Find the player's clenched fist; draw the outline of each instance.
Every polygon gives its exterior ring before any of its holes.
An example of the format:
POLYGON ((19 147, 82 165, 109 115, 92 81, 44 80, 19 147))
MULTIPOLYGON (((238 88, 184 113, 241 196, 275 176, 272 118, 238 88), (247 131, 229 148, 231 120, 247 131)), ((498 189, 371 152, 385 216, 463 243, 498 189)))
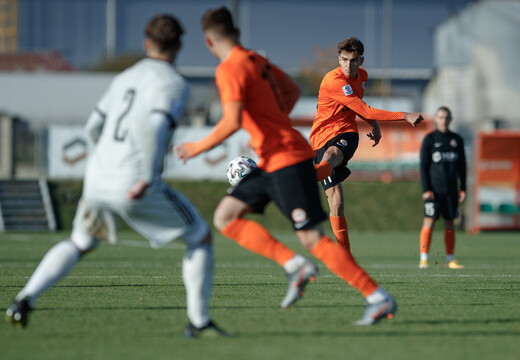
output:
POLYGON ((403 113, 404 120, 405 120, 413 126, 415 126, 422 122, 424 119, 420 113, 403 113))

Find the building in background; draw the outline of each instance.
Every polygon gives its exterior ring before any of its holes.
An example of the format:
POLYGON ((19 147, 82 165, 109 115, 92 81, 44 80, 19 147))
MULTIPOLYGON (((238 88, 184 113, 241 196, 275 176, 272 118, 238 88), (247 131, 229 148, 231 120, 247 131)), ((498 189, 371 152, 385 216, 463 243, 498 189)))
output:
POLYGON ((17 0, 0 0, 0 54, 9 54, 16 53, 18 49, 18 36, 17 29, 18 17, 17 0))
MULTIPOLYGON (((211 125, 219 119, 220 109, 213 76, 217 62, 205 47, 199 23, 201 14, 210 7, 228 5, 237 12, 244 45, 264 53, 288 72, 302 85, 307 96, 300 100, 292 114, 302 125, 313 120, 319 83, 309 86, 309 79, 321 77, 336 65, 336 43, 351 35, 360 37, 366 45, 364 66, 371 76, 366 91, 368 105, 391 110, 395 108, 432 114, 441 103, 452 107, 457 120, 454 124, 471 146, 473 130, 493 124, 514 126, 518 103, 511 100, 518 92, 506 93, 511 88, 516 89, 517 70, 513 63, 519 48, 512 45, 518 43, 518 24, 515 13, 519 1, 420 0, 372 0, 353 2, 336 0, 312 1, 239 0, 231 1, 207 0, 200 1, 178 0, 0 0, 4 10, 1 25, 3 30, 0 34, 0 41, 8 43, 7 34, 14 34, 15 54, 2 55, 16 59, 29 53, 60 54, 75 71, 64 72, 41 68, 31 71, 27 69, 0 66, 0 112, 27 122, 32 129, 44 129, 55 124, 81 126, 115 72, 92 71, 102 63, 114 59, 142 56, 142 25, 157 12, 172 12, 180 18, 186 30, 183 47, 177 63, 180 72, 187 77, 192 89, 184 125, 211 125), (482 19, 494 20, 492 27, 482 25, 482 19), (493 65, 491 70, 484 68, 490 61, 493 65), (14 30, 12 21, 3 20, 17 18, 14 30), (482 46, 486 41, 491 42, 484 50, 482 46)), ((413 150, 405 155, 413 168, 413 150)), ((396 135, 395 144, 402 143, 396 135)))
POLYGON ((426 88, 424 94, 424 110, 432 114, 440 103, 449 106, 452 110, 455 118, 454 125, 472 134, 477 130, 500 128, 520 129, 520 68, 517 63, 520 56, 520 1, 494 0, 496 1, 480 1, 466 8, 458 14, 443 22, 435 30, 434 43, 435 75, 426 88))
MULTIPOLYGON (((187 0, 0 0, 1 18, 0 42, 11 45, 10 51, 0 49, 0 53, 15 53, 19 56, 41 52, 48 54, 59 54, 80 73, 102 68, 107 61, 137 59, 142 55, 142 27, 157 12, 170 12, 177 15, 185 28, 184 44, 177 63, 180 72, 187 77, 192 87, 186 124, 212 124, 218 111, 218 96, 214 86, 213 75, 217 62, 204 46, 199 17, 210 7, 227 5, 236 11, 244 45, 262 52, 296 78, 310 98, 305 101, 315 102, 319 83, 309 87, 305 77, 310 76, 320 79, 336 62, 335 44, 351 35, 360 37, 366 45, 364 66, 369 71, 370 81, 365 95, 384 96, 383 105, 388 108, 391 104, 390 95, 405 98, 411 103, 410 111, 420 111, 422 106, 422 93, 432 74, 433 67, 432 44, 434 27, 466 6, 470 0, 424 0, 420 2, 407 0, 369 0, 361 2, 334 0, 314 1, 236 0, 232 1, 212 0, 195 1, 187 0), (301 69, 311 69, 311 75, 301 69)), ((17 116, 39 126, 53 121, 74 123, 83 122, 87 114, 83 108, 90 108, 91 99, 100 96, 90 92, 90 81, 85 87, 82 98, 78 98, 82 84, 74 85, 75 92, 61 89, 75 79, 84 79, 87 75, 69 74, 70 81, 61 73, 52 81, 52 76, 40 74, 45 69, 39 68, 35 87, 30 84, 31 75, 12 71, 12 67, 2 67, 0 63, 0 74, 3 84, 14 84, 16 91, 9 86, 0 87, 0 111, 17 116), (70 116, 67 110, 59 114, 59 107, 47 106, 47 110, 39 106, 32 106, 33 102, 70 105, 81 102, 77 114, 70 116), (65 100, 63 92, 71 98, 65 100), (16 94, 24 94, 23 100, 16 94)))

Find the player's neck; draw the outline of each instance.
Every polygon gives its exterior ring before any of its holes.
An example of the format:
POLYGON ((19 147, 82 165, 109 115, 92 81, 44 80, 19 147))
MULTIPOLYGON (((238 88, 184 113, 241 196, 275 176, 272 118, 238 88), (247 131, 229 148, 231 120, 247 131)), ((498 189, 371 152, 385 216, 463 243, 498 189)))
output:
POLYGON ((174 63, 176 57, 176 53, 163 53, 159 52, 149 51, 146 56, 150 59, 159 60, 167 62, 173 64, 173 61, 174 63))
POLYGON ((233 41, 229 40, 227 41, 222 41, 215 49, 215 54, 216 56, 221 62, 227 59, 230 55, 232 51, 235 46, 240 45, 240 43, 233 41))

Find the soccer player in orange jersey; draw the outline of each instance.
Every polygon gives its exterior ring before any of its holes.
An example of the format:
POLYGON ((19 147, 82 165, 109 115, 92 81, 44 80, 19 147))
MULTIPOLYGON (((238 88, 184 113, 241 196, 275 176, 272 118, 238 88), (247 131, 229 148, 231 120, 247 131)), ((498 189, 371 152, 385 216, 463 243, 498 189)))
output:
POLYGON ((327 218, 321 207, 313 161, 314 153, 303 136, 291 126, 288 115, 300 94, 299 88, 288 76, 265 58, 250 50, 244 49, 239 43, 239 30, 234 27, 231 14, 225 7, 208 10, 201 19, 207 47, 221 62, 216 71, 216 82, 220 93, 223 110, 223 116, 210 135, 199 141, 180 144, 176 148, 178 156, 185 161, 217 145, 241 127, 250 134, 250 142, 259 158, 258 167, 238 184, 230 193, 222 199, 214 213, 214 225, 224 235, 251 251, 277 262, 289 275, 289 288, 280 306, 286 309, 302 296, 305 285, 317 275, 317 267, 310 261, 290 249, 276 239, 261 225, 244 217, 247 213, 254 212, 262 213, 268 203, 272 200, 292 223, 296 234, 303 246, 326 265, 331 271, 361 292, 368 302, 363 318, 356 323, 362 325, 374 324, 384 317, 392 317, 397 310, 397 305, 392 297, 376 284, 356 262, 351 254, 324 234, 320 223, 327 218))
POLYGON ((338 44, 338 56, 339 66, 325 75, 320 86, 316 117, 313 123, 309 139, 312 147, 316 152, 315 162, 318 179, 322 185, 329 203, 331 225, 338 242, 346 249, 350 251, 347 223, 344 213, 344 203, 342 183, 351 173, 347 166, 358 146, 359 138, 356 116, 368 122, 372 127, 372 132, 366 135, 374 142, 373 146, 377 145, 382 137, 377 120, 404 120, 415 126, 423 120, 421 114, 417 113, 393 112, 376 109, 369 106, 362 100, 368 76, 366 71, 362 68, 364 48, 363 44, 357 37, 351 37, 338 44))

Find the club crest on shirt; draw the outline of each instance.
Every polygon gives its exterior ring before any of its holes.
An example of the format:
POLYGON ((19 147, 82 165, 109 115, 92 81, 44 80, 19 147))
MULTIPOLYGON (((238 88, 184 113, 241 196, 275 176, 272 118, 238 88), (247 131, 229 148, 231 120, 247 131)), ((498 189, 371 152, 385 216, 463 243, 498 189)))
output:
POLYGON ((457 146, 457 142, 456 139, 451 139, 450 141, 450 145, 453 147, 456 147, 457 146))
POLYGON ((296 223, 301 223, 306 221, 307 219, 307 214, 305 210, 301 208, 296 208, 291 212, 291 216, 292 220, 296 223))
POLYGON ((352 88, 350 84, 348 84, 344 86, 343 85, 342 89, 345 95, 345 96, 349 96, 349 95, 353 94, 353 92, 352 88))
POLYGON ((362 88, 365 89, 366 83, 364 82, 362 82, 362 88))

